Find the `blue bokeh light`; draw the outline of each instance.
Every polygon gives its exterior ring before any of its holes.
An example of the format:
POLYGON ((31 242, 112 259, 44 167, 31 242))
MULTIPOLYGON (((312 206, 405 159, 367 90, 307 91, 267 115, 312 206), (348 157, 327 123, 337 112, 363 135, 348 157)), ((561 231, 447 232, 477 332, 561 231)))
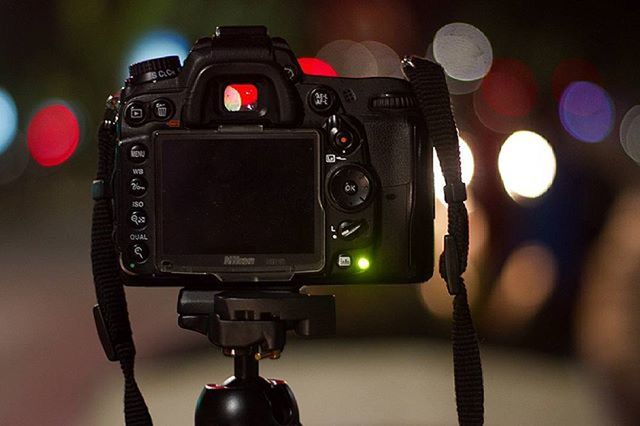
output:
POLYGON ((125 69, 125 75, 128 75, 128 66, 135 63, 154 58, 175 55, 179 56, 182 63, 189 52, 190 44, 184 36, 174 31, 168 30, 156 30, 144 34, 141 38, 137 39, 130 50, 126 58, 125 69))
POLYGON ((6 151, 14 140, 17 130, 18 115, 16 106, 14 101, 10 94, 4 89, 0 88, 0 155, 6 151))
POLYGON ((559 113, 561 122, 565 130, 575 138, 583 142, 591 143, 600 142, 609 135, 613 127, 615 115, 613 103, 610 96, 605 89, 594 83, 585 81, 572 82, 564 91, 559 102, 559 113))

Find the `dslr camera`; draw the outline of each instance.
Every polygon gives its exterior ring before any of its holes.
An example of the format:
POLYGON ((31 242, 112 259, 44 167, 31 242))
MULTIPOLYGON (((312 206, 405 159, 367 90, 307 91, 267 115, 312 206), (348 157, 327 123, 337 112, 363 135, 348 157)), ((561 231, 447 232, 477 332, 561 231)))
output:
POLYGON ((240 288, 293 288, 308 284, 425 282, 433 272, 433 193, 432 148, 409 82, 394 78, 346 78, 305 75, 285 39, 269 37, 264 27, 219 27, 214 36, 198 39, 183 64, 174 56, 153 59, 132 65, 120 98, 117 122, 117 141, 111 185, 114 207, 114 238, 125 282, 129 285, 180 285, 217 289, 240 288))

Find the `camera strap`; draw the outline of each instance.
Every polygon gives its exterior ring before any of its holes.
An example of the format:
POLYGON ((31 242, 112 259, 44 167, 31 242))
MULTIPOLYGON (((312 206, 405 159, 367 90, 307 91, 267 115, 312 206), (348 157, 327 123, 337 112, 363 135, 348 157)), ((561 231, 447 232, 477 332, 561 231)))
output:
POLYGON ((469 243, 469 233, 468 216, 464 202, 467 197, 465 185, 462 181, 459 145, 457 132, 444 71, 439 64, 417 57, 406 57, 402 63, 404 72, 412 86, 425 122, 429 136, 435 148, 445 180, 444 194, 448 209, 448 232, 444 240, 444 251, 439 258, 439 272, 446 282, 449 293, 454 296, 453 307, 452 341, 453 349, 455 391, 459 425, 481 425, 484 421, 484 394, 482 370, 478 339, 472 320, 468 302, 467 293, 462 275, 467 266, 469 243))
POLYGON ((119 269, 118 260, 113 241, 113 218, 112 195, 110 191, 110 182, 113 171, 116 143, 117 98, 109 98, 104 117, 98 132, 98 169, 92 188, 94 203, 92 226, 92 240, 91 253, 94 282, 98 304, 93 309, 94 317, 103 348, 109 361, 119 361, 125 382, 124 402, 125 412, 125 422, 127 426, 152 426, 152 421, 148 409, 134 377, 135 347, 133 341, 124 288, 119 269))

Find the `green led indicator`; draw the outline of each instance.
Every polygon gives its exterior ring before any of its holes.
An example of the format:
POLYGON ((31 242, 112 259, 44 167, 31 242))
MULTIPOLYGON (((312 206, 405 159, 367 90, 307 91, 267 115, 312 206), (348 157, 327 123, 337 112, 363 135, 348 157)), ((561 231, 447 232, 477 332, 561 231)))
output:
POLYGON ((370 262, 367 258, 363 257, 362 257, 358 259, 357 264, 358 268, 362 270, 365 270, 369 268, 370 266, 370 262))
POLYGON ((135 263, 130 263, 130 265, 129 265, 131 269, 134 269, 136 265, 135 263))

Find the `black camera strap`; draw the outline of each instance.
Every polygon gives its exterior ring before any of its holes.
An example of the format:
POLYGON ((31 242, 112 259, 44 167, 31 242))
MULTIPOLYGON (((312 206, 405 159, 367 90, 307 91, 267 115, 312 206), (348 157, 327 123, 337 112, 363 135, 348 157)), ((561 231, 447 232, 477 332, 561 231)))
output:
POLYGON ((435 148, 445 180, 444 194, 448 209, 448 230, 444 242, 444 252, 440 255, 439 270, 441 275, 446 282, 449 293, 454 296, 452 336, 456 400, 459 425, 481 425, 484 421, 484 394, 482 369, 477 335, 471 318, 466 289, 462 275, 467 266, 469 243, 468 215, 464 202, 467 197, 465 185, 462 181, 458 136, 457 132, 444 72, 439 64, 417 57, 408 57, 403 60, 403 70, 412 86, 425 121, 429 136, 435 148))
POLYGON ((116 146, 117 99, 110 97, 104 117, 98 132, 98 166, 96 178, 93 183, 92 194, 95 201, 93 210, 91 255, 95 288, 98 303, 93 311, 100 339, 108 359, 112 361, 119 361, 125 380, 124 402, 125 410, 125 422, 127 426, 151 426, 152 422, 147 406, 135 380, 134 371, 135 347, 133 341, 124 288, 119 270, 118 259, 113 240, 113 217, 112 196, 109 185, 113 171, 116 146))

